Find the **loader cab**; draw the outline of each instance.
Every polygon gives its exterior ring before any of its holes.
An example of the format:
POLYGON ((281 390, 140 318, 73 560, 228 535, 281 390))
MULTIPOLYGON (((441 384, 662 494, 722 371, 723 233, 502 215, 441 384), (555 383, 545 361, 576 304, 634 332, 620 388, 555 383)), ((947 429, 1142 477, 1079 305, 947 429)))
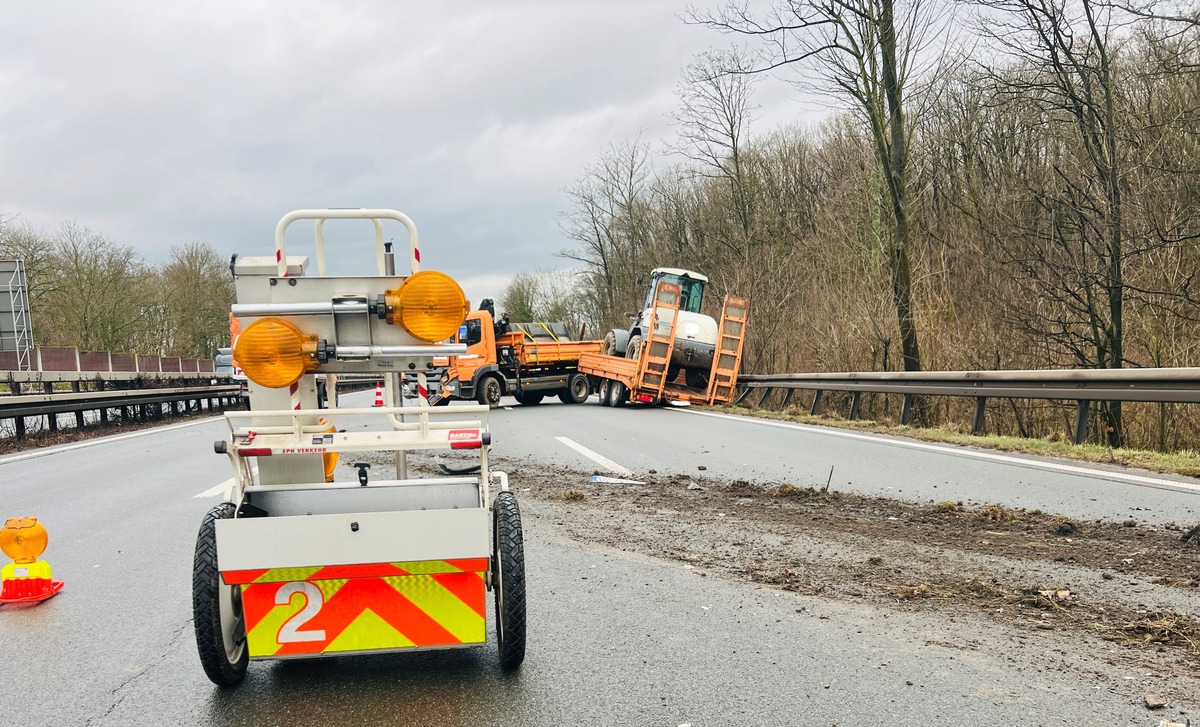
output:
POLYGON ((682 269, 668 268, 656 268, 651 272, 651 276, 642 310, 646 311, 653 307, 655 291, 660 280, 679 285, 681 289, 680 310, 685 312, 700 313, 703 300, 704 290, 708 281, 707 277, 701 274, 682 269))

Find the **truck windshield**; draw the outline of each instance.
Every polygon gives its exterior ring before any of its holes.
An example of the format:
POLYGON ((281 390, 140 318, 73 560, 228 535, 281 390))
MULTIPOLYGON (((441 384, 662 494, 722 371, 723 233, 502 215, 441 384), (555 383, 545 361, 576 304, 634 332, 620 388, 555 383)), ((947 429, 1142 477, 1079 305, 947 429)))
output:
MULTIPOLYGON (((704 288, 704 283, 700 281, 669 274, 660 276, 660 280, 680 285, 681 291, 680 310, 685 312, 700 313, 704 288)), ((653 288, 647 303, 647 307, 653 304, 653 288)))

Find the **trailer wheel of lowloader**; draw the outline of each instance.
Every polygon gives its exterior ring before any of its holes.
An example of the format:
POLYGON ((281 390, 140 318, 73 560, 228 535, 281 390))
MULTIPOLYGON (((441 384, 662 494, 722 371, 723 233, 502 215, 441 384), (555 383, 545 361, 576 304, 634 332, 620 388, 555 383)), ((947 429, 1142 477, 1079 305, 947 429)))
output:
POLYGON ((569 404, 577 404, 585 402, 590 394, 590 383, 586 375, 577 372, 571 375, 568 380, 567 388, 559 393, 559 398, 562 403, 569 404))
POLYGON ((527 406, 532 406, 540 404, 544 398, 544 394, 540 392, 523 392, 515 395, 516 400, 521 404, 527 406))
POLYGON ((627 387, 619 381, 612 381, 609 386, 608 399, 608 405, 614 407, 622 407, 629 401, 629 391, 627 387))
POLYGON ((610 381, 607 379, 601 379, 598 384, 597 389, 599 404, 603 406, 611 406, 609 399, 610 381))
POLYGON ((519 506, 512 492, 500 492, 495 499, 493 507, 493 548, 492 563, 495 594, 496 624, 500 666, 508 671, 519 666, 524 659, 526 646, 526 613, 525 568, 523 549, 523 534, 519 506))
POLYGON ((224 503, 213 508, 203 519, 196 544, 193 574, 193 621, 198 650, 203 669, 212 682, 221 686, 234 686, 242 681, 246 673, 249 657, 246 641, 245 623, 240 596, 240 586, 225 586, 218 570, 215 524, 217 520, 234 518, 236 507, 230 503, 224 503))

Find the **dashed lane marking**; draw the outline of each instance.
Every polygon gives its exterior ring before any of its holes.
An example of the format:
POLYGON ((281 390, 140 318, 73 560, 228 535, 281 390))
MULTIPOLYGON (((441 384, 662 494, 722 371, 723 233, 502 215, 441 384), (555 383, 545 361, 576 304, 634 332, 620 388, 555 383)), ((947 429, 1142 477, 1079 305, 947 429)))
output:
POLYGON ((612 471, 626 477, 632 476, 633 472, 619 464, 597 453, 566 437, 558 436, 556 440, 612 471))

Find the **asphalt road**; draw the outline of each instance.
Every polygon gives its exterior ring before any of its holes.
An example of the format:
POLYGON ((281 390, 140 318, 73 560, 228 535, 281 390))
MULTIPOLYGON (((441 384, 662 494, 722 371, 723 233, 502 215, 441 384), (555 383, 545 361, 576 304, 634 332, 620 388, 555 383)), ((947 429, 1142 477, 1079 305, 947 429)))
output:
MULTIPOLYGON (((200 495, 229 476, 226 460, 211 453, 224 424, 208 420, 0 459, 0 517, 35 514, 51 531, 47 558, 67 588, 49 602, 33 607, 0 606, 0 724, 45 725, 219 724, 626 725, 701 725, 1158 724, 1142 707, 1086 678, 1089 657, 1072 656, 1071 668, 1048 669, 1045 660, 1014 658, 1023 646, 1002 633, 969 632, 978 649, 947 648, 945 631, 971 628, 924 621, 918 613, 902 616, 716 578, 700 578, 686 567, 572 541, 533 500, 525 505, 531 640, 527 660, 518 675, 502 675, 493 648, 296 662, 252 663, 246 682, 238 689, 221 690, 207 682, 196 656, 190 613, 191 559, 199 519, 219 498, 200 495)), ((495 453, 513 462, 523 457, 617 475, 559 436, 633 474, 649 469, 732 478, 776 479, 803 484, 823 483, 832 464, 835 487, 921 499, 971 499, 1053 510, 1076 516, 1192 521, 1200 501, 1181 479, 1179 490, 1124 481, 1120 472, 1091 476, 919 448, 670 410, 626 411, 554 404, 494 411, 495 453)))

